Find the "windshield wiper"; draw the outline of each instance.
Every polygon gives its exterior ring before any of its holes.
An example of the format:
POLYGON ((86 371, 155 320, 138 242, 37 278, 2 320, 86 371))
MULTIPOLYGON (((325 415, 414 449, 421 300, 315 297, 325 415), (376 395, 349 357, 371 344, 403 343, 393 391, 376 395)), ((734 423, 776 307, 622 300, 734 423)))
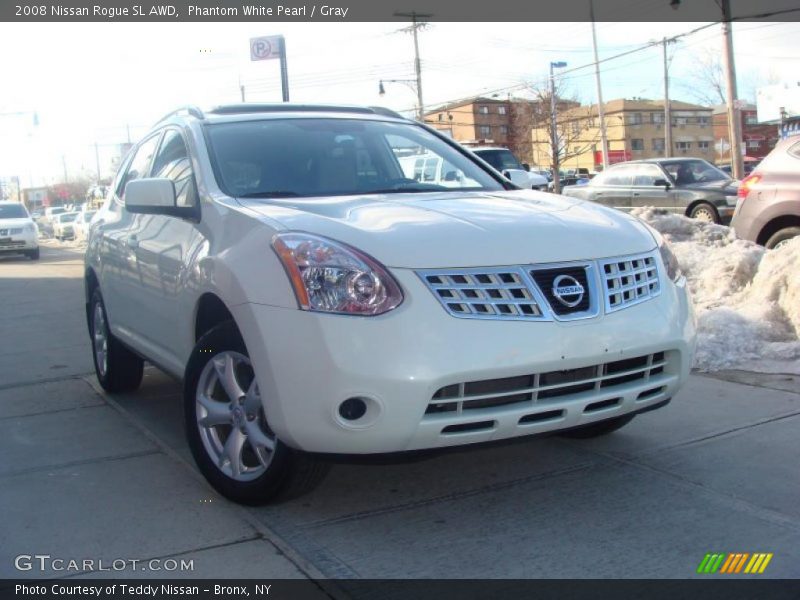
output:
POLYGON ((300 195, 297 192, 285 190, 276 190, 272 191, 265 191, 253 192, 245 194, 239 195, 236 197, 243 198, 275 198, 296 197, 300 195))

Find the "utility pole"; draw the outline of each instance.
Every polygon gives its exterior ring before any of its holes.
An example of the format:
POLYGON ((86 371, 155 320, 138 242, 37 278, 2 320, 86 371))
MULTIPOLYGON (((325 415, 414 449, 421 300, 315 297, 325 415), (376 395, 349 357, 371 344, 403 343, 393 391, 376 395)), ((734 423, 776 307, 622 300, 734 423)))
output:
POLYGON ((62 154, 62 163, 64 174, 64 183, 68 183, 68 172, 67 167, 66 158, 64 154, 62 154))
POLYGON ((724 59, 724 66, 726 77, 727 99, 727 115, 729 128, 732 175, 735 180, 744 178, 741 124, 739 106, 737 95, 737 87, 733 48, 730 0, 721 0, 723 17, 724 59))
POLYGON ((413 21, 410 29, 413 35, 415 55, 415 61, 416 87, 418 103, 418 121, 424 122, 424 111, 421 66, 418 39, 418 29, 425 27, 427 24, 423 22, 419 22, 418 19, 427 19, 433 16, 432 14, 423 14, 413 11, 409 13, 395 12, 393 16, 409 18, 413 21))
POLYGON ((240 83, 240 86, 241 100, 243 103, 246 102, 245 87, 244 85, 240 83))
POLYGON ((101 179, 100 160, 99 155, 99 146, 97 142, 96 141, 94 145, 95 149, 96 166, 97 174, 97 181, 99 185, 99 183, 101 179))
POLYGON ((608 168, 608 143, 607 132, 605 122, 605 112, 602 92, 600 72, 596 31, 593 4, 593 0, 589 0, 590 10, 590 16, 592 31, 592 36, 594 53, 596 85, 597 89, 599 123, 601 140, 602 160, 603 169, 608 168))
POLYGON ((667 158, 671 157, 673 148, 672 139, 672 131, 671 110, 669 94, 668 52, 668 43, 673 40, 664 37, 662 41, 663 47, 663 61, 664 83, 664 130, 665 134, 664 157, 667 158))
POLYGON ((551 121, 551 146, 554 192, 559 195, 561 190, 560 183, 560 152, 557 123, 557 108, 555 91, 554 68, 562 68, 567 66, 567 62, 559 61, 557 62, 550 62, 550 76, 549 81, 550 85, 551 121))

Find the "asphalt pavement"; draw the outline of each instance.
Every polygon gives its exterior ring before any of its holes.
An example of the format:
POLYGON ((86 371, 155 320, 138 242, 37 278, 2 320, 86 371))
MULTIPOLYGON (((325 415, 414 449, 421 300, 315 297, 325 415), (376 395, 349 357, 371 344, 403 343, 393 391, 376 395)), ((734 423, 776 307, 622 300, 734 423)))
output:
MULTIPOLYGON (((0 257, 0 514, 0 577, 82 577, 77 572, 14 568, 19 555, 47 554, 54 557, 101 560, 193 560, 192 571, 172 572, 128 568, 93 575, 142 577, 361 578, 690 578, 707 552, 774 553, 762 577, 800 578, 800 479, 797 467, 800 450, 800 380, 788 375, 761 376, 738 371, 711 376, 694 374, 685 389, 664 409, 642 415, 620 431, 602 439, 579 441, 552 436, 451 452, 412 462, 336 464, 317 491, 289 503, 246 509, 218 497, 194 469, 183 435, 179 383, 149 367, 140 391, 107 397, 94 380, 83 303, 81 252, 51 245, 43 246, 40 262, 0 257)), ((336 587, 315 588, 324 597, 336 587)))

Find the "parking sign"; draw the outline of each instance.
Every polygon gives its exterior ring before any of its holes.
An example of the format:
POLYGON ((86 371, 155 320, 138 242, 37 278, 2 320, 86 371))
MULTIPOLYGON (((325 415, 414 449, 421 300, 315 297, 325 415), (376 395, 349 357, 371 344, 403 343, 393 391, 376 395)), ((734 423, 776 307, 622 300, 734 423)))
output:
POLYGON ((282 36, 264 36, 250 39, 250 52, 252 61, 268 60, 280 58, 283 40, 282 36))

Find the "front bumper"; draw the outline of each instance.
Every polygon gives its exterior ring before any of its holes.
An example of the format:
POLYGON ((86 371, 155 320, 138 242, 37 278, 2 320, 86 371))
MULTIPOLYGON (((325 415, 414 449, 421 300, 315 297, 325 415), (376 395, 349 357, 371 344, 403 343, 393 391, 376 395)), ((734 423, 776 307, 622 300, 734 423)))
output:
POLYGON ((9 253, 17 253, 34 250, 38 247, 38 240, 35 232, 26 232, 24 231, 20 233, 0 235, 0 252, 9 253))
POLYGON ((367 454, 446 447, 502 439, 574 427, 646 409, 674 396, 689 375, 695 347, 695 322, 685 283, 664 282, 660 296, 629 308, 595 318, 569 322, 466 320, 450 316, 411 270, 392 270, 407 294, 402 306, 378 318, 327 315, 256 304, 242 304, 232 309, 255 366, 268 423, 282 441, 301 450, 326 453, 367 454), (609 386, 593 385, 551 397, 545 396, 494 406, 434 412, 429 408, 438 390, 471 382, 501 385, 493 380, 595 367, 641 358, 663 362, 663 368, 634 379, 609 386), (364 398, 368 408, 363 418, 348 422, 339 415, 339 404, 351 397, 364 398))

